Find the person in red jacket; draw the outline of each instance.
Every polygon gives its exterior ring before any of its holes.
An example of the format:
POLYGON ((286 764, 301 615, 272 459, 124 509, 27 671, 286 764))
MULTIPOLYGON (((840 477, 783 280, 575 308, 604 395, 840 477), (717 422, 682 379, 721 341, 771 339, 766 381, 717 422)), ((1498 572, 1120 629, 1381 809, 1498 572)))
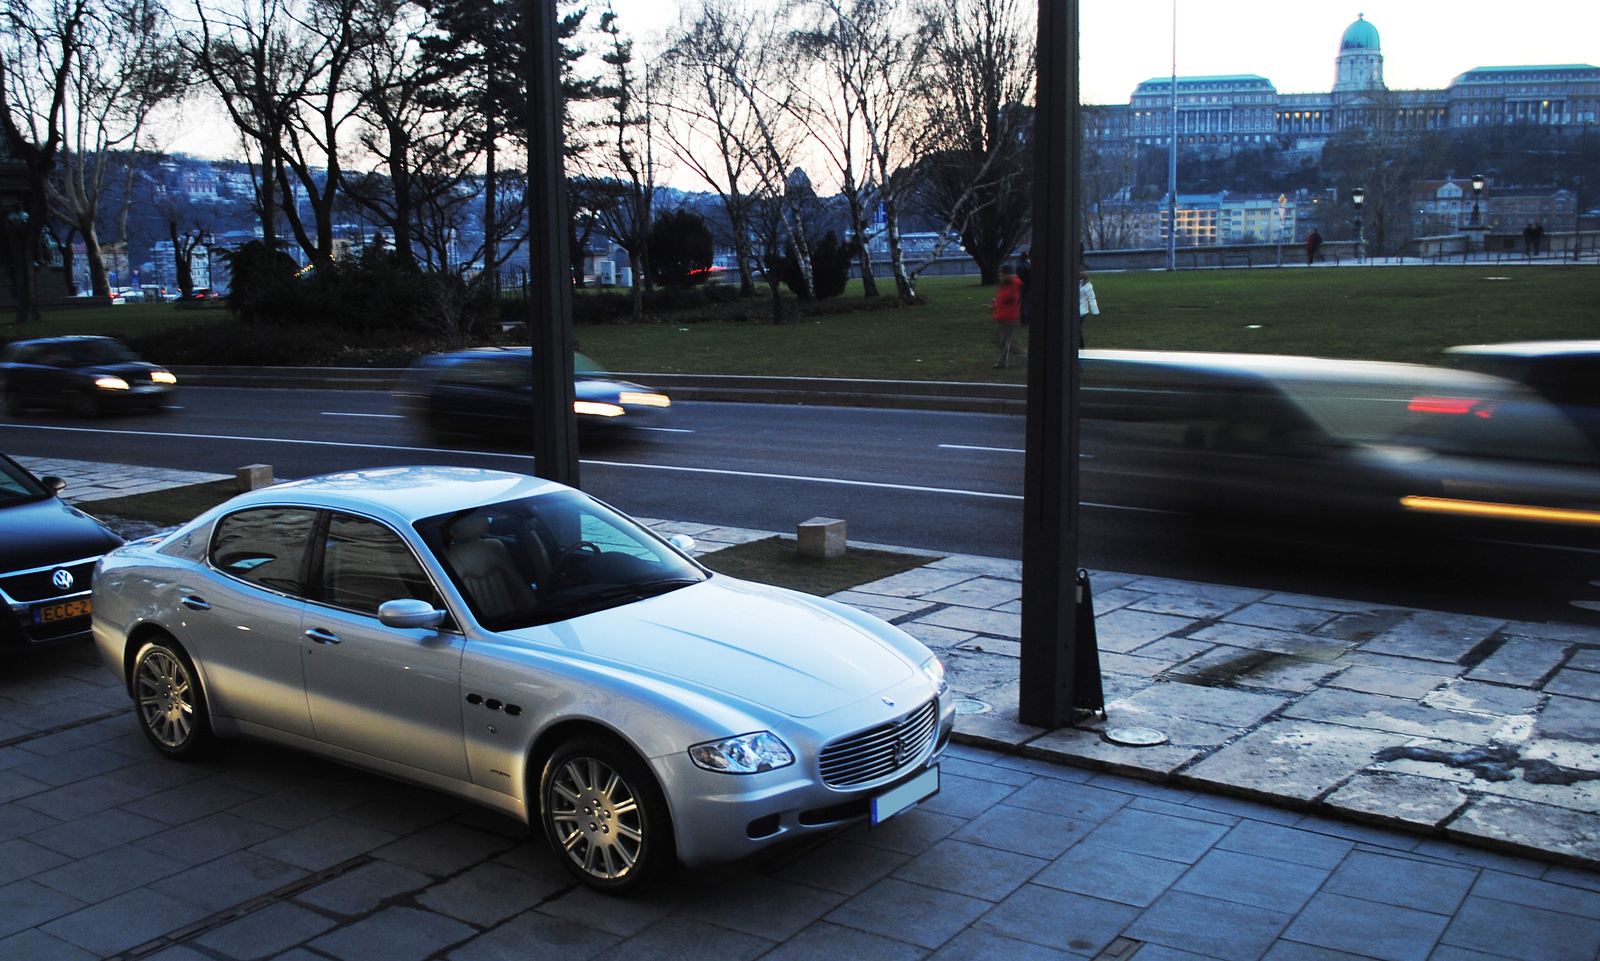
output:
POLYGON ((990 304, 994 328, 994 342, 999 350, 999 359, 993 366, 997 368, 1008 368, 1012 344, 1021 317, 1022 305, 1022 283, 1010 265, 1000 267, 999 289, 990 304))

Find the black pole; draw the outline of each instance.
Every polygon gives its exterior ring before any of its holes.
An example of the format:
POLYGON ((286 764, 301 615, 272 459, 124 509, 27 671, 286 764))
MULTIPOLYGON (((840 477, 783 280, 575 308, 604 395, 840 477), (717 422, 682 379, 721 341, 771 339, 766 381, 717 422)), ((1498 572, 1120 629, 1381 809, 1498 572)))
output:
POLYGON ((1078 0, 1039 0, 1036 111, 1034 125, 1034 199, 1031 252, 1032 273, 1030 314, 1023 541, 1023 607, 1021 619, 1021 673, 1019 719, 1026 724, 1053 729, 1073 720, 1076 592, 1079 520, 1078 431, 1078 240, 1081 234, 1077 202, 1079 165, 1078 0))
POLYGON ((566 185, 562 158, 563 122, 557 51, 556 0, 523 0, 526 53, 524 64, 528 94, 527 128, 530 277, 528 326, 532 347, 533 444, 537 476, 579 487, 579 465, 574 404, 574 338, 571 316, 571 264, 568 248, 568 223, 566 185))

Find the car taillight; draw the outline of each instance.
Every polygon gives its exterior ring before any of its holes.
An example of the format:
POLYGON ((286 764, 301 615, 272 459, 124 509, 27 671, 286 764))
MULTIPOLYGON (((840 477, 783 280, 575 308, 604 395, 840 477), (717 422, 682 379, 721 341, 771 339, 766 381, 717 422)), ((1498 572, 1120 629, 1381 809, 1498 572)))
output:
POLYGON ((1484 418, 1491 417, 1491 411, 1486 402, 1476 399, 1465 398, 1415 397, 1410 401, 1408 408, 1411 412, 1454 414, 1472 414, 1484 418))

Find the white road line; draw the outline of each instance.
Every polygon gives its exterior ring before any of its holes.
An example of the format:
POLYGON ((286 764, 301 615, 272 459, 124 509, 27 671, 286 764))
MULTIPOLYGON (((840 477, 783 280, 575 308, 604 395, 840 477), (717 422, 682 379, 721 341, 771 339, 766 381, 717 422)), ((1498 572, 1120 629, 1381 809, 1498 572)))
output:
POLYGON ((648 431, 674 433, 691 434, 696 432, 691 429, 680 429, 652 427, 641 427, 636 429, 648 431))
POLYGON ((1476 542, 1543 549, 1596 554, 1600 554, 1600 550, 1560 545, 1513 541, 1488 538, 1467 538, 1476 542))
POLYGON ((325 416, 354 417, 389 419, 403 419, 404 415, 377 413, 335 412, 323 411, 320 415, 325 416))
POLYGON ((815 483, 944 494, 1006 500, 1022 500, 1022 495, 879 482, 748 471, 595 460, 582 460, 581 464, 650 470, 656 470, 815 483))
POLYGON ((1019 449, 979 446, 950 444, 940 444, 938 448, 945 449, 1015 453, 1024 454, 1025 450, 1019 449))

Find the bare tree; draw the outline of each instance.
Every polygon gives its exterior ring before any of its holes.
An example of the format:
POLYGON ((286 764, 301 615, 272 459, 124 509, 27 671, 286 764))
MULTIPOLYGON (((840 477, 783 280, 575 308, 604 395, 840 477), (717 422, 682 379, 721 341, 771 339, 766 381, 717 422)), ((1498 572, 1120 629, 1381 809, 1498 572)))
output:
POLYGON ((939 138, 932 152, 922 158, 927 178, 920 195, 927 210, 960 234, 965 251, 978 263, 983 284, 995 283, 1001 263, 1029 233, 1031 208, 1031 153, 1028 147, 1032 116, 1034 40, 1025 5, 1019 0, 938 0, 923 9, 924 22, 932 35, 933 52, 923 88, 928 122, 939 138))
POLYGON ((194 0, 197 29, 183 41, 203 80, 217 96, 240 133, 245 152, 253 167, 258 163, 256 202, 262 224, 264 244, 270 249, 278 248, 279 186, 283 181, 284 147, 291 116, 316 79, 315 63, 291 6, 296 0, 243 0, 226 8, 211 8, 206 0, 194 0))
POLYGON ((18 324, 39 321, 37 262, 42 259, 47 216, 46 189, 66 136, 66 116, 71 76, 86 41, 94 11, 90 0, 4 0, 0 18, 6 29, 0 32, 0 123, 27 168, 29 192, 23 209, 5 212, 0 228, 10 248, 18 302, 16 320, 18 324))
POLYGON ((648 87, 649 75, 635 67, 632 40, 623 34, 614 11, 608 9, 601 14, 598 27, 606 46, 600 56, 608 69, 601 83, 607 107, 595 124, 605 134, 579 162, 588 172, 579 179, 578 189, 584 210, 591 214, 600 230, 628 253, 632 279, 632 319, 637 323, 643 320, 643 290, 652 283, 648 275, 648 245, 658 173, 652 143, 652 120, 648 87))
POLYGON ((51 214, 83 238, 92 293, 108 297, 110 286, 99 233, 102 200, 111 171, 120 164, 124 180, 119 226, 122 241, 126 242, 126 215, 132 197, 133 157, 152 111, 183 93, 186 82, 185 67, 165 9, 153 0, 107 0, 86 23, 84 47, 71 72, 64 112, 66 135, 54 176, 46 183, 51 214))
POLYGON ((872 183, 872 98, 880 47, 893 42, 891 22, 897 6, 894 0, 801 0, 806 21, 792 34, 795 46, 802 56, 794 81, 800 94, 793 106, 795 116, 822 149, 840 183, 840 194, 846 205, 850 229, 856 239, 865 297, 878 296, 869 250, 876 193, 872 183))
POLYGON ((1446 151, 1444 138, 1436 132, 1401 124, 1401 98, 1397 92, 1383 90, 1366 92, 1365 122, 1334 135, 1324 149, 1322 167, 1340 183, 1339 197, 1348 198, 1352 187, 1363 187, 1366 199, 1361 214, 1368 249, 1379 256, 1398 248, 1408 237, 1413 219, 1412 192, 1416 181, 1443 164, 1446 151))
POLYGON ((658 64, 653 86, 655 107, 661 119, 658 129, 678 161, 716 192, 725 210, 744 297, 754 294, 755 252, 752 245, 750 188, 756 177, 749 151, 742 146, 759 136, 747 101, 730 82, 727 73, 716 66, 726 49, 727 8, 717 5, 704 5, 682 22, 658 64), (707 145, 715 154, 709 160, 704 158, 707 145))

